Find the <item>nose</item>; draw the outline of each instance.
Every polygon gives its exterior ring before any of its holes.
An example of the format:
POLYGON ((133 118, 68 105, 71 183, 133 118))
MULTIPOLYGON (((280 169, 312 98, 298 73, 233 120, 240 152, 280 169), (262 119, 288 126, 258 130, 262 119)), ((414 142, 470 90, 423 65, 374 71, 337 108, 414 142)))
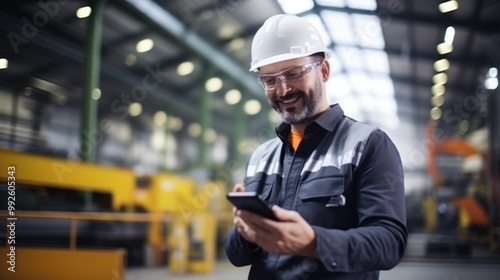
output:
POLYGON ((276 80, 276 93, 280 96, 284 96, 290 89, 290 88, 286 82, 286 80, 280 76, 278 76, 276 80))

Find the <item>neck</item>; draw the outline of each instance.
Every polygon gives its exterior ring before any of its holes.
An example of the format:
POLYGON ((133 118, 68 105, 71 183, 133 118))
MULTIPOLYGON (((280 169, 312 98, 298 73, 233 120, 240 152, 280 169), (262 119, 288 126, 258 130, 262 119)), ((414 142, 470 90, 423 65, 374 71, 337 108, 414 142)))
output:
POLYGON ((304 132, 307 126, 312 123, 322 114, 329 109, 329 106, 327 106, 327 108, 322 110, 316 114, 315 113, 314 117, 309 120, 308 121, 296 124, 291 124, 291 130, 299 133, 304 134, 304 132))

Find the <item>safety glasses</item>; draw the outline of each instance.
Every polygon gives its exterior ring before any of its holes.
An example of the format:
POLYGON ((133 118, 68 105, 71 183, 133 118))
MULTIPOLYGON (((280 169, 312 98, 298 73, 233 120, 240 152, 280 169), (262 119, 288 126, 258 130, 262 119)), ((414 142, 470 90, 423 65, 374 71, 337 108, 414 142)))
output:
POLYGON ((292 84, 297 82, 307 77, 311 72, 314 69, 320 65, 322 61, 318 61, 300 66, 296 66, 285 69, 277 73, 271 74, 263 74, 258 77, 258 81, 265 90, 268 91, 275 89, 277 85, 277 80, 280 79, 282 83, 292 84))

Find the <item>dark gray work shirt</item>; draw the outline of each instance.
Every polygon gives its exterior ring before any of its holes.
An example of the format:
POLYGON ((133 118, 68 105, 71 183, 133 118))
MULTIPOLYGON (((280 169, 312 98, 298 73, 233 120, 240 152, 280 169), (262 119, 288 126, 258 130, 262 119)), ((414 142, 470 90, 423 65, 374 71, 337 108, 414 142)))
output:
POLYGON ((251 265, 249 279, 285 279, 357 279, 370 280, 379 278, 379 270, 387 270, 398 264, 404 254, 407 238, 403 174, 403 169, 398 151, 387 135, 377 128, 346 117, 339 105, 334 105, 306 128, 303 139, 295 152, 288 141, 290 125, 282 124, 276 128, 278 137, 260 145, 248 160, 244 182, 247 191, 258 191, 269 205, 278 205, 286 209, 297 211, 313 228, 316 234, 316 256, 312 258, 289 255, 274 255, 243 239, 234 228, 225 237, 225 249, 230 262, 237 266, 251 265))

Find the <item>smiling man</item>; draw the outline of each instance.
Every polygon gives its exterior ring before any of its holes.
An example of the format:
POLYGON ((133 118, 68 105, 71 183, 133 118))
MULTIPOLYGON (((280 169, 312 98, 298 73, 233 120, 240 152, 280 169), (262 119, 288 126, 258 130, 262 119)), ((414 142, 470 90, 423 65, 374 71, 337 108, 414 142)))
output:
POLYGON ((248 279, 359 279, 370 280, 379 278, 379 271, 390 269, 399 263, 405 251, 407 236, 402 165, 397 149, 385 133, 377 128, 346 117, 339 105, 329 105, 325 84, 330 76, 329 51, 324 44, 318 31, 305 19, 290 15, 277 15, 268 19, 255 35, 252 45, 252 59, 250 71, 259 71, 259 82, 262 86, 270 104, 281 116, 283 121, 276 129, 277 137, 259 146, 252 154, 247 164, 244 185, 236 184, 233 191, 255 191, 272 208, 277 220, 266 219, 252 212, 234 209, 234 227, 225 237, 225 247, 228 258, 236 266, 252 265, 248 279))

